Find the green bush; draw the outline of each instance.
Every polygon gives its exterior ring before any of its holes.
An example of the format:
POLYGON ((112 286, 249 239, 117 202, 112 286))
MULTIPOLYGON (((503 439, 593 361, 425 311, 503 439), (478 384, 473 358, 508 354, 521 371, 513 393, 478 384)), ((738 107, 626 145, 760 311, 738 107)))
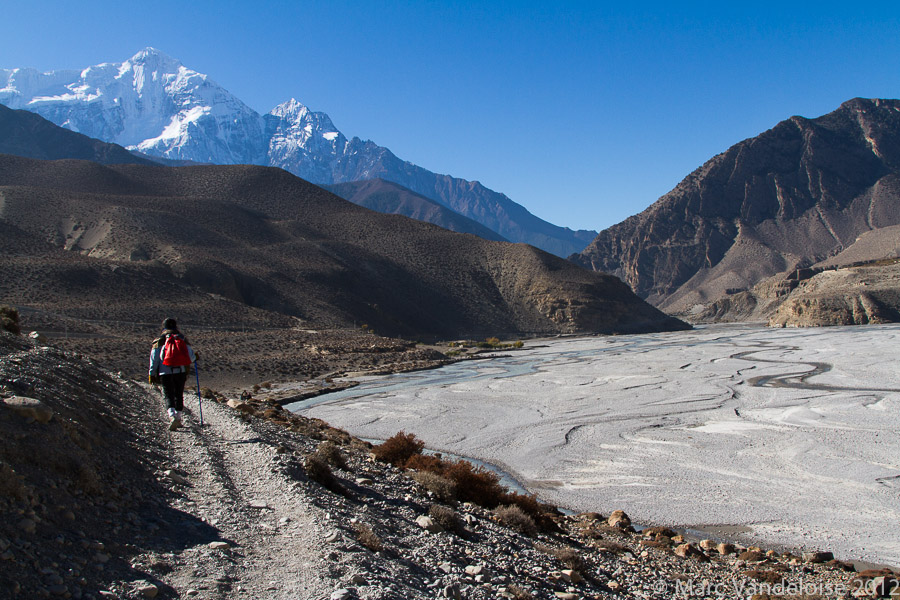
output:
POLYGON ((0 306, 0 328, 16 335, 20 335, 21 331, 19 323, 19 314, 17 308, 6 305, 0 306))

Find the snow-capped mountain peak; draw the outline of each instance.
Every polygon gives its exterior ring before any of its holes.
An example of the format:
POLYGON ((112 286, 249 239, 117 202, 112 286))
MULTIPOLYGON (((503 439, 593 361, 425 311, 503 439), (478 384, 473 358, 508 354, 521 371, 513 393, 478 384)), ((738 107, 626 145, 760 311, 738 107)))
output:
POLYGON ((356 138, 348 141, 324 112, 315 112, 293 98, 273 108, 268 114, 261 115, 207 76, 184 66, 179 60, 148 46, 121 63, 103 63, 84 69, 42 73, 34 69, 0 70, 0 103, 15 108, 30 110, 65 128, 159 157, 217 164, 261 164, 280 167, 320 185, 379 177, 403 185, 478 221, 511 240, 530 242, 563 256, 582 250, 586 241, 580 244, 571 232, 542 221, 526 212, 527 226, 517 221, 523 209, 504 196, 475 183, 438 175, 397 158, 388 149, 356 138))
POLYGON ((297 120, 309 112, 308 108, 294 98, 289 99, 289 100, 278 105, 271 110, 269 114, 288 121, 295 121, 297 120))

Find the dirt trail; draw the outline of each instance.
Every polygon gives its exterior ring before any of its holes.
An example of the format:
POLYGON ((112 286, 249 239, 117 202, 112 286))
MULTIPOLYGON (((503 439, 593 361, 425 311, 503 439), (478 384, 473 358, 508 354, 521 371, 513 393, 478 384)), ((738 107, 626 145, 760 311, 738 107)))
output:
POLYGON ((195 545, 174 556, 173 571, 162 579, 182 595, 196 589, 196 598, 284 598, 299 599, 327 597, 335 585, 322 575, 323 558, 319 550, 322 546, 324 514, 293 488, 295 484, 277 468, 278 451, 269 432, 256 431, 254 427, 265 427, 264 423, 249 423, 230 407, 207 401, 203 407, 204 424, 201 429, 195 396, 188 404, 186 426, 174 432, 165 431, 167 422, 160 399, 159 428, 167 437, 172 469, 187 480, 187 484, 174 484, 180 496, 175 502, 179 509, 215 527, 220 540, 230 545, 229 549, 211 549, 209 544, 195 545))

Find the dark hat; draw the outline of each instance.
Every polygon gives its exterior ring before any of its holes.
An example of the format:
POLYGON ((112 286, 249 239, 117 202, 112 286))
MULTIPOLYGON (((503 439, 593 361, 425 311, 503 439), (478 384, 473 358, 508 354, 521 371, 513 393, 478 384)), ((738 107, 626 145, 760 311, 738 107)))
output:
POLYGON ((177 330, 177 321, 173 318, 166 318, 162 325, 163 329, 172 330, 177 330))

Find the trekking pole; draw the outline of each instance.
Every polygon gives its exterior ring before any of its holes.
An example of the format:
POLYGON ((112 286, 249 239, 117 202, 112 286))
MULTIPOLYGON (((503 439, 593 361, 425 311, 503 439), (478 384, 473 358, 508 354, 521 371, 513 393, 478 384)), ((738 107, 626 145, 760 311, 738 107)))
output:
POLYGON ((201 428, 203 425, 202 400, 199 378, 199 361, 195 361, 194 365, 195 369, 195 373, 197 385, 198 400, 199 404, 200 424, 201 428))

